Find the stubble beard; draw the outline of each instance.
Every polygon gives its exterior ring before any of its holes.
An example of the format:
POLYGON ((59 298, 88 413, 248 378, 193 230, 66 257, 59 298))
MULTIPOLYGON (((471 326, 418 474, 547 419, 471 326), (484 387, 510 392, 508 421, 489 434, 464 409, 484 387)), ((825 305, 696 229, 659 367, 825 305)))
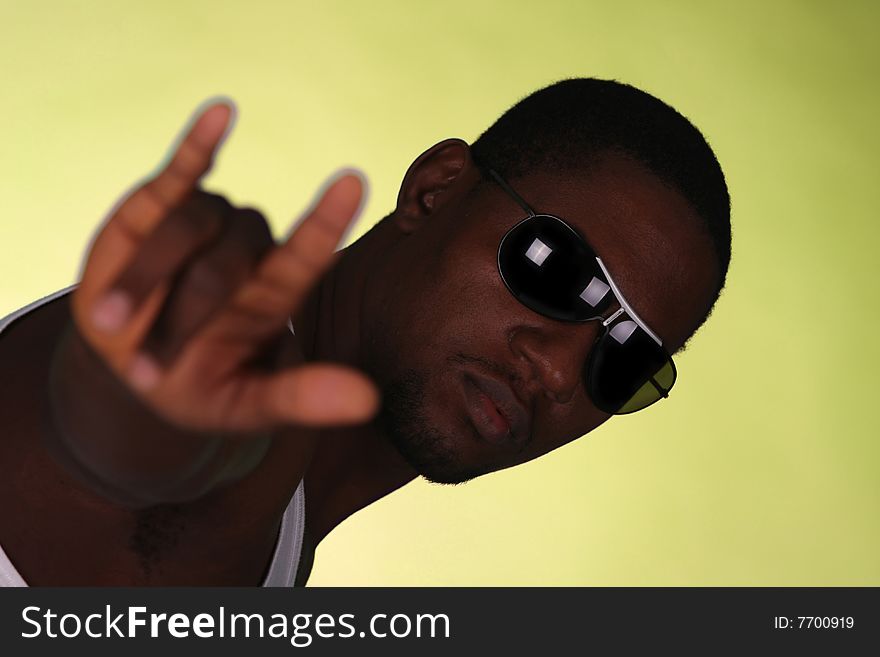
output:
POLYGON ((417 370, 409 369, 382 388, 383 407, 377 418, 379 426, 404 459, 423 477, 433 483, 454 485, 463 483, 490 471, 486 468, 469 467, 462 464, 458 455, 451 445, 452 441, 430 424, 425 411, 426 403, 427 376, 417 370))

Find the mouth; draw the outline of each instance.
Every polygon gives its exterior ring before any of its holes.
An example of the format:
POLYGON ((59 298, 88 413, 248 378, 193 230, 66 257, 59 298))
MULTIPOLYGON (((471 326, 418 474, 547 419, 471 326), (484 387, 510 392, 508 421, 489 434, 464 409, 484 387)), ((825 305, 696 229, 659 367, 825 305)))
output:
POLYGON ((529 418, 526 410, 508 385, 493 378, 473 373, 466 373, 463 377, 463 387, 467 411, 474 426, 485 441, 494 445, 508 445, 520 447, 526 443, 529 433, 529 418))

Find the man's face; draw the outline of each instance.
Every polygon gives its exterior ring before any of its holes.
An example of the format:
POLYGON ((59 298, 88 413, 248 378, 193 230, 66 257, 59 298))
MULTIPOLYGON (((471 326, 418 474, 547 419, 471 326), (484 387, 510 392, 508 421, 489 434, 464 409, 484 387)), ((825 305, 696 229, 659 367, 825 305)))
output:
MULTIPOLYGON (((497 248, 506 231, 525 216, 524 211, 494 183, 471 195, 450 193, 412 232, 403 236, 380 268, 383 293, 373 306, 368 369, 383 390, 382 425, 401 453, 420 474, 435 482, 455 483, 533 459, 591 431, 610 417, 596 408, 585 389, 583 371, 591 350, 603 328, 600 322, 567 323, 545 318, 521 304, 506 288, 497 269, 497 248), (498 435, 499 415, 515 425, 511 435, 498 435)), ((560 175, 534 174, 508 182, 536 211, 558 215, 580 232, 603 260, 627 301, 672 353, 684 343, 710 303, 718 273, 708 236, 701 230, 698 218, 684 199, 635 161, 616 155, 606 157, 587 173, 560 175)))

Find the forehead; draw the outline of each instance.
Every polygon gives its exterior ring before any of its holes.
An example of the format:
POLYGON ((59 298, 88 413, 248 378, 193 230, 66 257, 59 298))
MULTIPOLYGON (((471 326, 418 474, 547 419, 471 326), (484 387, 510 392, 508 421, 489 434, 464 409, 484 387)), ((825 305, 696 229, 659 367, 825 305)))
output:
POLYGON ((709 237, 701 226, 701 220, 682 194, 667 185, 643 165, 628 157, 610 154, 597 161, 588 171, 557 174, 537 172, 508 182, 536 212, 554 214, 564 219, 583 235, 605 264, 627 301, 672 350, 683 344, 711 301, 717 279, 717 265, 709 237))

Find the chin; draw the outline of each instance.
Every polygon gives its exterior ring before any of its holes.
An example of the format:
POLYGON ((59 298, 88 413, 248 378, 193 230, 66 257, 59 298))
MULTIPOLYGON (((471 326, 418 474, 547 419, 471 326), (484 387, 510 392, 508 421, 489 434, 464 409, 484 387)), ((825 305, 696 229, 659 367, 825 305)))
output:
POLYGON ((495 470, 490 467, 473 466, 446 459, 435 451, 424 450, 410 442, 401 445, 395 442, 397 449, 422 478, 432 483, 446 485, 459 485, 495 470))
POLYGON ((494 471, 494 468, 488 467, 473 466, 459 463, 442 462, 428 458, 426 458, 424 453, 415 456, 422 459, 414 462, 404 455, 407 460, 424 479, 432 483, 446 485, 458 485, 494 471))
POLYGON ((451 430, 444 431, 437 428, 438 423, 431 421, 426 402, 426 377, 415 370, 410 370, 382 390, 383 406, 377 419, 383 431, 404 459, 420 476, 433 483, 454 485, 463 483, 498 469, 490 465, 468 462, 469 451, 461 443, 469 438, 451 430))

